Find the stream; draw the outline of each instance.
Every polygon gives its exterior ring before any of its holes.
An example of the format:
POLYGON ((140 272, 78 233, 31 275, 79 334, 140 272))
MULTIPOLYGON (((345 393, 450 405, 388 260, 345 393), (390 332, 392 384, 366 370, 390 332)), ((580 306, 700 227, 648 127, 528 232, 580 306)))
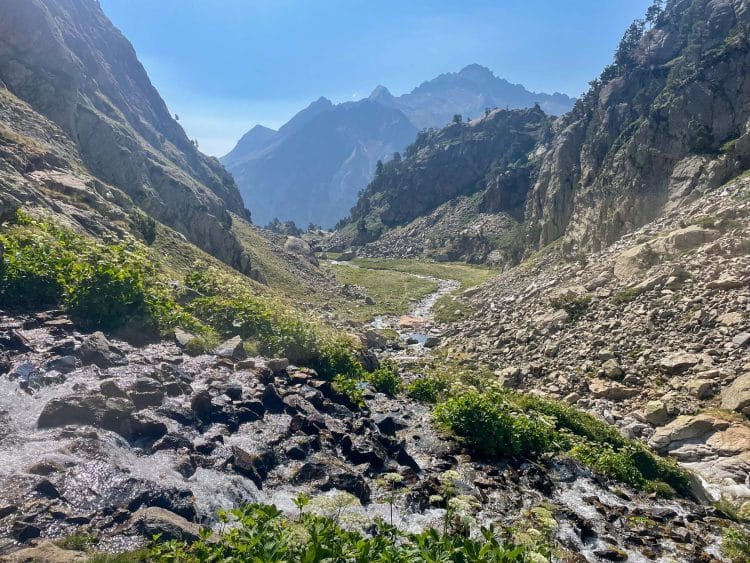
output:
MULTIPOLYGON (((369 328, 380 330, 390 329, 396 331, 402 340, 406 342, 407 349, 412 351, 424 349, 430 338, 439 338, 442 331, 435 321, 432 309, 441 297, 452 293, 461 287, 459 281, 412 273, 403 272, 412 277, 436 283, 438 288, 422 298, 412 302, 406 314, 402 316, 392 315, 378 315, 368 324, 369 328)), ((330 264, 362 269, 369 269, 347 261, 341 261, 331 260, 330 264)))

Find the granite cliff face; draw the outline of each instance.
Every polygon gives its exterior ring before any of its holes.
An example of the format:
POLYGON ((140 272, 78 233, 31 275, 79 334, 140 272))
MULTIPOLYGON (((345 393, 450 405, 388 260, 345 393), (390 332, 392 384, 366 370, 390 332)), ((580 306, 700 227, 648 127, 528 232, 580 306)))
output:
POLYGON ((75 221, 87 217, 82 223, 89 230, 116 230, 110 221, 127 218, 136 207, 183 234, 187 239, 241 271, 249 271, 249 259, 230 230, 230 212, 249 218, 237 188, 217 160, 200 153, 168 111, 165 104, 151 84, 130 43, 108 20, 97 3, 90 0, 8 0, 0 6, 0 132, 4 154, 2 169, 3 202, 12 207, 26 199, 62 212, 61 203, 49 197, 50 191, 74 194, 79 201, 67 215, 75 221), (96 202, 93 214, 82 210, 81 200, 96 202))
POLYGON ((747 124, 750 117, 750 87, 746 79, 748 70, 750 10, 745 0, 671 0, 663 11, 652 11, 648 22, 633 25, 623 40, 613 62, 592 85, 591 89, 557 125, 557 133, 541 160, 539 175, 529 198, 526 215, 531 228, 532 246, 543 246, 565 235, 569 247, 598 250, 695 195, 719 186, 750 166, 750 137, 747 124))

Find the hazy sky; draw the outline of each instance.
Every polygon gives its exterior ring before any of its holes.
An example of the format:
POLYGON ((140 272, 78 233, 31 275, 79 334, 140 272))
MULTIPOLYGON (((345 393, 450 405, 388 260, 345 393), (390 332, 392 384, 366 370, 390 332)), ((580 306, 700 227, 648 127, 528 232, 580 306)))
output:
POLYGON ((380 83, 398 95, 444 72, 454 72, 473 62, 489 67, 495 74, 534 91, 579 95, 608 62, 627 24, 644 14, 650 0, 193 0, 100 0, 104 11, 133 44, 152 81, 191 138, 198 139, 202 151, 219 157, 229 151, 240 136, 257 122, 275 129, 321 94, 337 102, 365 97, 380 83))

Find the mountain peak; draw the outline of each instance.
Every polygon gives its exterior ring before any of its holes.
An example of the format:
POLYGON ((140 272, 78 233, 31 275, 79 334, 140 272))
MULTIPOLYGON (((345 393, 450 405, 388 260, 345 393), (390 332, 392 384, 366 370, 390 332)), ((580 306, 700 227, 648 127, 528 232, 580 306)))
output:
POLYGON ((460 70, 458 74, 465 77, 475 78, 479 78, 492 79, 496 78, 493 72, 488 68, 484 66, 474 63, 466 66, 460 70))
POLYGON ((378 85, 371 93, 368 99, 375 101, 382 102, 391 102, 394 98, 388 88, 382 85, 378 85))

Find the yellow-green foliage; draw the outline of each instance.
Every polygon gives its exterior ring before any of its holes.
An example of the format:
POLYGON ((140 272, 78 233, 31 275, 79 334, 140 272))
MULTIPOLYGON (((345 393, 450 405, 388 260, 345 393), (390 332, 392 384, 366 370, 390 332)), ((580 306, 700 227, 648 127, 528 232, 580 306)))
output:
POLYGON ((341 509, 333 508, 329 517, 319 516, 307 512, 302 513, 297 521, 286 517, 274 506, 253 505, 233 510, 223 519, 231 524, 224 532, 209 539, 211 532, 207 531, 201 540, 191 543, 176 541, 154 544, 151 554, 153 561, 177 561, 185 563, 212 561, 297 562, 323 563, 328 562, 381 562, 402 563, 450 561, 466 563, 519 563, 532 560, 544 560, 544 554, 532 553, 529 549, 505 543, 493 529, 482 529, 476 539, 467 535, 441 533, 431 528, 417 534, 409 534, 381 521, 375 522, 375 533, 366 536, 358 532, 344 529, 340 521, 341 509))
POLYGON ((656 456, 638 441, 625 438, 614 428, 590 415, 559 402, 511 392, 466 390, 456 393, 434 408, 437 423, 465 440, 467 445, 481 454, 493 457, 504 455, 535 455, 550 451, 564 452, 582 462, 596 472, 638 488, 668 496, 677 492, 684 495, 690 494, 686 475, 673 460, 656 456))
POLYGON ((14 225, 4 228, 0 235, 0 240, 5 250, 0 270, 0 304, 7 308, 64 307, 80 325, 93 328, 114 329, 134 321, 155 332, 180 324, 199 330, 199 325, 172 300, 167 286, 157 278, 153 265, 146 257, 143 246, 132 238, 105 244, 44 221, 34 219, 19 210, 14 225))

